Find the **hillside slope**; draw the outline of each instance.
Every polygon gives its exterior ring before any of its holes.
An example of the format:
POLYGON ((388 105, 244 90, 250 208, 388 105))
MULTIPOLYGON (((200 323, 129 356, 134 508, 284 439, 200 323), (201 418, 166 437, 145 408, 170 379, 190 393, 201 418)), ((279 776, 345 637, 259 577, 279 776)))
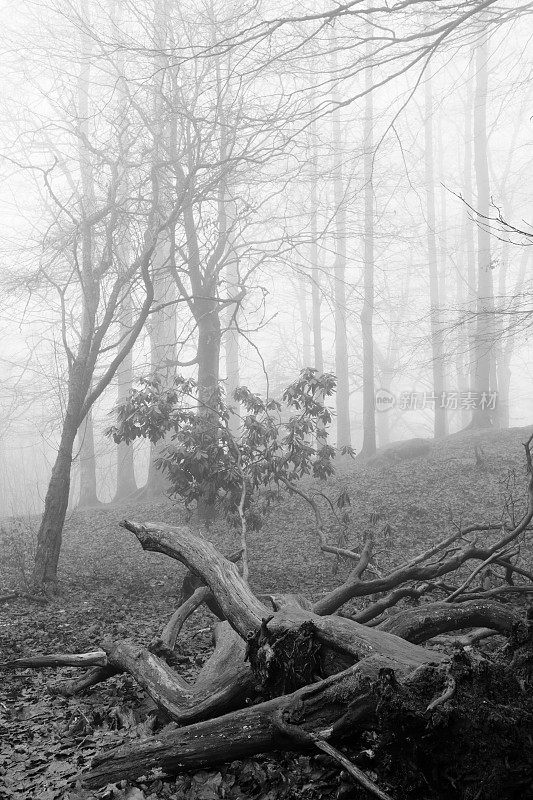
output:
MULTIPOLYGON (((106 634, 118 639, 129 636, 145 646, 158 634, 176 607, 184 567, 163 556, 142 551, 132 536, 116 524, 123 518, 181 524, 187 520, 182 505, 166 499, 159 502, 100 507, 72 513, 66 526, 60 569, 61 594, 45 605, 22 598, 0 607, 0 660, 29 654, 96 649, 106 634)), ((528 429, 463 434, 435 444, 428 456, 398 461, 381 453, 371 464, 345 463, 337 475, 323 484, 308 482, 306 490, 336 498, 345 489, 352 499, 348 546, 358 547, 372 529, 376 537, 376 562, 382 571, 415 553, 456 525, 500 519, 512 493, 520 517, 525 496, 525 462, 523 444, 531 434, 528 429)), ((75 674, 68 669, 35 672, 23 670, 8 674, 0 689, 0 735, 0 796, 16 800, 97 797, 65 792, 68 783, 102 747, 147 734, 143 726, 149 702, 128 676, 119 676, 93 689, 87 696, 70 700, 47 695, 45 681, 75 674)), ((343 786, 339 771, 308 756, 285 756, 235 762, 219 771, 197 773, 166 784, 155 778, 141 785, 150 798, 253 798, 317 800, 338 797, 343 786)), ((342 564, 334 575, 335 559, 320 553, 309 506, 294 496, 273 504, 261 530, 250 533, 251 584, 258 591, 300 591, 314 599, 339 582, 348 565, 342 564)), ((35 525, 10 521, 1 528, 0 589, 22 584, 30 571, 35 525)), ((177 646, 181 673, 186 678, 194 676, 211 650, 211 616, 202 609, 185 624, 177 646)), ((203 532, 226 554, 235 549, 237 538, 222 522, 203 532)), ((127 790, 118 790, 112 796, 127 798, 127 790)), ((332 523, 332 537, 339 531, 332 523)))

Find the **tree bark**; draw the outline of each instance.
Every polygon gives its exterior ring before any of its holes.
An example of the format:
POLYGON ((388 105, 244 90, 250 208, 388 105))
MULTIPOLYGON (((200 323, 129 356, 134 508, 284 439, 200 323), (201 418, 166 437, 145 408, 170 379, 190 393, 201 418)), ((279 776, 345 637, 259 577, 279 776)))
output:
MULTIPOLYGON (((506 429, 510 424, 510 390, 512 373, 511 365, 516 339, 517 327, 512 325, 506 330, 503 321, 500 326, 500 339, 497 350, 497 375, 498 393, 496 413, 499 427, 506 429)), ((523 291, 527 267, 530 257, 529 249, 525 248, 520 261, 519 272, 512 290, 513 299, 519 297, 523 291)), ((506 265, 502 263, 502 272, 501 285, 499 294, 502 299, 507 294, 505 277, 506 265)))
POLYGON ((507 605, 483 600, 473 600, 458 604, 438 602, 424 604, 417 608, 407 608, 391 616, 380 626, 380 630, 388 631, 411 642, 420 644, 436 636, 463 628, 486 627, 508 636, 524 625, 522 618, 515 610, 507 605))
MULTIPOLYGON (((343 149, 340 112, 336 105, 332 113, 333 180, 335 230, 333 276, 335 327, 335 371, 337 379, 336 404, 337 448, 351 446, 351 432, 349 398, 349 377, 347 323, 346 284, 347 242, 346 189, 343 178, 343 149)), ((332 67, 335 72, 336 66, 335 39, 332 35, 332 67)))
POLYGON ((316 131, 316 121, 313 120, 310 130, 310 146, 311 150, 310 163, 311 168, 310 215, 310 255, 312 287, 311 291, 312 313, 313 343, 313 365, 319 374, 324 373, 321 309, 321 275, 319 267, 318 228, 318 193, 317 189, 318 177, 318 170, 317 165, 318 161, 316 131))
MULTIPOLYGON (((209 585, 227 621, 241 637, 245 638, 261 629, 262 621, 270 617, 269 630, 273 633, 300 628, 304 622, 312 622, 316 630, 316 634, 326 653, 330 650, 334 655, 338 669, 338 660, 341 654, 349 661, 377 653, 405 664, 423 663, 427 658, 427 652, 396 637, 338 616, 320 616, 295 604, 277 611, 273 615, 253 594, 233 563, 224 558, 211 543, 196 536, 188 528, 123 521, 122 525, 136 536, 144 550, 162 553, 183 563, 209 585)), ((436 661, 442 658, 437 654, 436 661)))
MULTIPOLYGON (((132 496, 137 491, 134 462, 134 446, 121 441, 117 446, 116 454, 117 462, 116 470, 117 482, 114 501, 132 496)), ((117 399, 119 404, 126 400, 132 388, 133 380, 133 354, 131 350, 124 359, 117 372, 117 399)), ((122 312, 119 328, 121 339, 126 336, 131 330, 133 319, 131 293, 128 292, 123 299, 121 308, 122 312)), ((128 260, 126 256, 125 263, 128 260)))
POLYGON ((311 329, 309 323, 307 300, 306 283, 302 275, 298 275, 297 282, 297 290, 298 304, 302 336, 302 357, 300 365, 302 369, 311 366, 311 329))
MULTIPOLYGON (((324 737, 329 738, 336 724, 335 734, 339 734, 347 725, 353 728, 357 721, 362 725, 371 715, 375 704, 368 690, 369 682, 378 679, 380 671, 391 664, 385 659, 374 656, 329 679, 249 708, 162 734, 140 745, 116 748, 95 759, 91 771, 84 776, 84 785, 92 789, 126 777, 130 779, 150 772, 151 768, 159 768, 171 774, 184 770, 197 769, 281 748, 307 750, 308 746, 300 746, 280 735, 280 721, 297 717, 299 725, 307 732, 323 732, 324 737), (353 698, 348 715, 346 697, 353 698)), ((411 674, 411 668, 398 671, 398 676, 411 674)))
MULTIPOLYGON (((79 144, 79 160, 82 183, 81 266, 82 301, 82 316, 80 337, 77 356, 70 358, 67 388, 67 406, 56 460, 53 469, 45 500, 44 510, 37 537, 36 555, 32 579, 37 588, 52 588, 57 581, 57 570, 62 539, 62 533, 68 504, 72 458, 76 434, 83 417, 82 410, 90 387, 94 365, 90 356, 100 292, 92 272, 93 246, 92 228, 87 219, 94 207, 94 187, 91 156, 84 143, 79 144)), ((87 134, 89 117, 90 43, 84 35, 81 45, 84 56, 80 65, 77 90, 78 116, 81 128, 87 134)), ((88 4, 84 1, 81 8, 84 16, 88 18, 88 4)))
MULTIPOLYGON (((476 50, 476 76, 474 118, 474 158, 477 193, 477 206, 476 210, 479 215, 478 232, 478 253, 475 364, 475 389, 479 397, 490 394, 495 382, 493 351, 495 345, 494 332, 494 305, 491 254, 491 237, 490 232, 484 223, 490 212, 490 188, 488 162, 487 115, 488 69, 488 41, 486 36, 476 50)), ((478 404, 474 411, 472 423, 475 428, 491 427, 493 423, 493 416, 489 407, 482 407, 478 404)))
POLYGON ((429 275, 430 322, 431 338, 432 366, 432 376, 434 403, 434 438, 443 438, 447 433, 446 410, 443 403, 444 391, 444 353, 439 290, 439 276, 436 239, 435 192, 434 182, 433 100, 431 74, 428 74, 425 84, 425 146, 424 150, 425 158, 426 205, 427 217, 427 240, 429 275))
POLYGON ((79 475, 80 481, 78 507, 83 508, 98 505, 96 469, 96 460, 94 436, 94 428, 92 410, 90 410, 83 421, 78 431, 79 453, 78 452, 79 468, 79 475))
MULTIPOLYGON (((472 150, 473 136, 472 123, 474 99, 473 85, 475 60, 473 54, 469 68, 465 106, 464 155, 464 190, 465 206, 463 210, 463 234, 465 243, 466 263, 466 272, 464 278, 466 285, 466 308, 468 312, 468 318, 466 323, 467 333, 467 347, 469 380, 465 391, 471 391, 476 384, 475 373, 475 352, 476 346, 475 319, 471 315, 475 308, 477 291, 476 264, 476 253, 474 233, 474 223, 471 216, 474 199, 473 194, 472 159, 472 150)), ((464 414, 471 418, 471 412, 467 410, 464 414)))
POLYGON ((32 581, 36 587, 52 588, 57 581, 57 570, 62 540, 62 534, 68 503, 73 449, 79 422, 79 415, 85 394, 83 390, 83 376, 76 369, 69 378, 69 400, 63 426, 57 455, 46 494, 43 515, 38 533, 35 560, 32 581))
MULTIPOLYGON (((198 415, 205 426, 206 435, 211 438, 217 438, 219 422, 218 410, 219 375, 221 340, 221 327, 218 308, 216 302, 205 301, 201 300, 195 303, 197 309, 198 345, 197 349, 198 369, 197 385, 198 389, 198 415)), ((214 516, 215 494, 210 492, 201 499, 198 505, 200 516, 208 523, 214 516)))
POLYGON ((363 306, 361 314, 361 322, 363 357, 363 440, 361 456, 367 458, 374 456, 376 451, 376 427, 373 316, 375 298, 374 293, 374 201, 373 168, 374 153, 373 148, 373 96, 372 92, 373 74, 372 67, 368 66, 365 70, 365 91, 364 156, 365 215, 363 294, 363 306))
MULTIPOLYGON (((226 391, 227 401, 233 410, 229 419, 229 427, 233 436, 238 437, 240 424, 239 414, 240 410, 239 405, 233 396, 235 391, 240 385, 240 347, 238 325, 238 308, 232 304, 227 308, 227 322, 224 338, 226 369, 226 391)), ((235 256, 228 264, 226 268, 227 284, 227 291, 230 296, 237 294, 239 277, 237 260, 235 256)))
POLYGON ((172 720, 182 724, 194 722, 227 713, 244 705, 247 695, 252 696, 254 692, 253 678, 250 667, 244 660, 246 646, 244 641, 226 622, 218 623, 215 631, 216 641, 215 651, 204 666, 193 684, 188 683, 172 668, 151 652, 129 640, 103 643, 108 657, 109 664, 119 671, 127 671, 151 697, 159 708, 163 709, 172 720))
MULTIPOLYGON (((176 373, 177 341, 176 296, 176 288, 175 283, 165 264, 168 256, 168 243, 160 248, 154 268, 155 272, 154 285, 154 306, 164 306, 151 316, 149 327, 151 358, 151 372, 161 380, 163 385, 170 386, 176 373)), ((169 485, 166 477, 155 465, 155 461, 161 456, 164 449, 170 442, 170 438, 166 438, 156 444, 152 444, 150 450, 150 461, 147 482, 142 494, 151 497, 157 497, 166 493, 169 485)))

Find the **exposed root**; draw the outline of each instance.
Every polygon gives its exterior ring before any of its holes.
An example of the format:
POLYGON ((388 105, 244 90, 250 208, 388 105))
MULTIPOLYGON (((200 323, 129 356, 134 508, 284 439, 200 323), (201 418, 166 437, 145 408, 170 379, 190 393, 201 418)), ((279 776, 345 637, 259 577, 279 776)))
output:
POLYGON ((50 694, 68 697, 74 696, 97 684, 105 681, 117 674, 121 673, 121 670, 112 666, 105 666, 103 667, 96 667, 88 671, 81 677, 68 680, 51 682, 47 684, 47 688, 50 694))
POLYGON ((197 608, 211 596, 210 588, 205 586, 199 586, 193 593, 174 613, 165 627, 161 635, 162 642, 172 650, 175 646, 177 638, 185 622, 197 608))
POLYGON ((444 692, 433 700, 427 707, 426 711, 429 712, 433 710, 443 703, 450 699, 454 695, 456 688, 456 682, 452 674, 448 672, 446 677, 445 688, 444 692))
POLYGON ((264 620, 258 633, 248 640, 247 652, 254 674, 258 680, 262 690, 267 697, 273 697, 290 692, 314 682, 321 677, 321 646, 316 637, 316 629, 312 622, 304 622, 299 628, 281 633, 274 633, 268 630, 268 623, 273 617, 264 620))
POLYGON ((330 744, 319 739, 314 742, 316 747, 329 755, 342 765, 345 770, 368 792, 381 800, 392 800, 391 796, 380 788, 360 769, 355 765, 345 756, 330 744))
POLYGON ((274 723, 281 734, 299 746, 308 747, 313 746, 327 754, 340 764, 355 780, 359 784, 371 794, 381 800, 392 800, 391 796, 382 790, 360 769, 355 765, 342 753, 323 738, 315 734, 310 733, 298 726, 285 721, 283 712, 274 715, 274 723))

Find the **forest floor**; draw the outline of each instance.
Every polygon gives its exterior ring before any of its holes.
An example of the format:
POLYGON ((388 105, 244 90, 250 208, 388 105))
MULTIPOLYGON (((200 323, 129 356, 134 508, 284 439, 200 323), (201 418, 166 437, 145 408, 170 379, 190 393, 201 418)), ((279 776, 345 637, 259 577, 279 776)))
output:
MULTIPOLYGON (((144 723, 151 704, 129 676, 117 676, 76 699, 55 698, 46 692, 47 682, 80 673, 66 668, 2 673, 0 685, 0 797, 9 800, 104 797, 159 800, 163 798, 269 800, 365 797, 325 756, 298 756, 260 757, 173 779, 150 776, 132 786, 115 786, 94 794, 71 787, 75 777, 101 749, 147 735, 144 723)), ((61 594, 46 604, 21 597, 0 605, 0 661, 27 655, 61 652, 80 652, 98 648, 105 634, 118 639, 130 637, 146 645, 157 636, 177 605, 185 568, 161 555, 143 552, 134 538, 116 524, 123 518, 179 524, 187 519, 182 504, 165 499, 156 502, 124 503, 74 511, 66 524, 60 569, 61 594)), ((347 546, 356 547, 376 516, 390 527, 383 541, 376 541, 376 561, 383 571, 419 551, 455 524, 464 524, 501 518, 511 493, 520 516, 526 492, 524 447, 530 429, 513 429, 508 431, 454 435, 435 446, 429 457, 393 462, 380 456, 370 464, 345 464, 336 476, 314 487, 334 499, 346 488, 351 500, 352 532, 347 546), (474 447, 482 445, 481 464, 477 463, 474 447)), ((319 551, 311 512, 299 498, 274 502, 261 530, 249 534, 251 587, 258 592, 298 591, 315 600, 340 581, 347 567, 319 551)), ((13 587, 24 591, 31 568, 37 520, 5 520, 0 529, 0 594, 13 587)), ((187 622, 178 642, 184 678, 195 675, 211 651, 211 614, 201 609, 187 622)), ((238 537, 223 524, 213 524, 205 533, 226 556, 238 547, 238 537)))

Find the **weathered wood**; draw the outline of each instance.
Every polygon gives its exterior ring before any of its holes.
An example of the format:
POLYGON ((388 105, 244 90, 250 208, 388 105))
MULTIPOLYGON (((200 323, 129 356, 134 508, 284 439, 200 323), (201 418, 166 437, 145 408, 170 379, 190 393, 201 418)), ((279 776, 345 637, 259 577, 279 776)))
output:
POLYGON ((225 617, 236 631, 244 638, 249 632, 258 630, 261 624, 261 620, 269 615, 269 611, 254 595, 247 584, 240 575, 236 566, 222 555, 218 551, 210 542, 193 534, 189 528, 147 523, 145 525, 132 521, 125 520, 121 525, 134 533, 144 550, 159 552, 179 561, 201 577, 210 588, 225 617))
POLYGON ((311 621, 315 625, 317 637, 326 650, 330 650, 334 654, 350 658, 355 661, 374 655, 379 655, 387 658, 399 665, 415 667, 425 663, 429 660, 438 661, 447 659, 442 654, 436 653, 428 654, 428 651, 395 635, 377 628, 370 628, 343 617, 333 615, 324 617, 293 606, 275 613, 267 628, 274 633, 289 629, 293 629, 307 621, 311 621))
MULTIPOLYGON (((148 773, 153 769, 160 769, 169 774, 208 767, 281 748, 300 749, 297 744, 280 736, 278 720, 280 715, 296 720, 305 731, 319 735, 324 741, 340 733, 348 727, 353 730, 357 723, 362 724, 372 716, 376 700, 371 688, 380 678, 382 669, 394 669, 398 681, 406 680, 414 669, 396 665, 394 661, 383 657, 371 657, 328 679, 275 699, 219 717, 160 734, 147 741, 113 749, 94 759, 92 769, 82 777, 85 787, 95 788, 127 778, 132 779, 148 773)), ((432 654, 428 653, 428 663, 432 654)))
MULTIPOLYGON (((209 586, 229 623, 244 638, 260 629, 262 620, 272 616, 268 609, 255 597, 232 563, 219 554, 214 546, 185 527, 180 528, 168 526, 123 522, 124 526, 136 535, 144 549, 163 553, 184 563, 202 577, 209 586)), ((321 616, 304 608, 292 597, 284 602, 285 607, 274 613, 268 629, 274 632, 280 632, 300 626, 307 621, 312 621, 316 628, 318 640, 333 657, 333 667, 330 672, 338 672, 340 668, 370 655, 380 654, 403 664, 416 666, 427 662, 427 652, 391 634, 367 627, 351 620, 335 616, 321 616), (335 656, 342 657, 335 665, 335 656)))
POLYGON ((194 591, 180 606, 174 613, 165 627, 162 632, 161 637, 162 642, 171 649, 175 648, 176 641, 183 625, 188 618, 211 594, 209 587, 203 586, 199 586, 194 591))
POLYGON ((32 656, 24 657, 1 663, 0 668, 6 669, 25 668, 36 668, 71 666, 76 667, 99 666, 105 666, 107 663, 107 656, 103 649, 85 653, 75 654, 63 654, 59 653, 47 655, 32 656))
POLYGON ((245 652, 245 643, 227 623, 219 623, 215 631, 216 643, 215 651, 203 667, 194 683, 189 683, 157 656, 129 640, 104 642, 110 664, 131 674, 150 696, 173 720, 182 724, 205 719, 211 716, 224 713, 244 705, 246 696, 253 693, 253 678, 250 667, 244 660, 245 652))
POLYGON ((89 688, 107 680, 111 677, 123 671, 110 665, 101 667, 97 666, 89 670, 81 677, 47 683, 47 688, 50 694, 71 697, 77 695, 89 688))
POLYGON ((402 610, 384 621, 376 631, 381 632, 390 632, 410 642, 420 643, 439 635, 452 631, 475 627, 490 628, 508 636, 512 633, 519 633, 521 628, 525 637, 527 630, 524 620, 512 607, 500 603, 478 600, 453 604, 442 602, 430 603, 402 610))

